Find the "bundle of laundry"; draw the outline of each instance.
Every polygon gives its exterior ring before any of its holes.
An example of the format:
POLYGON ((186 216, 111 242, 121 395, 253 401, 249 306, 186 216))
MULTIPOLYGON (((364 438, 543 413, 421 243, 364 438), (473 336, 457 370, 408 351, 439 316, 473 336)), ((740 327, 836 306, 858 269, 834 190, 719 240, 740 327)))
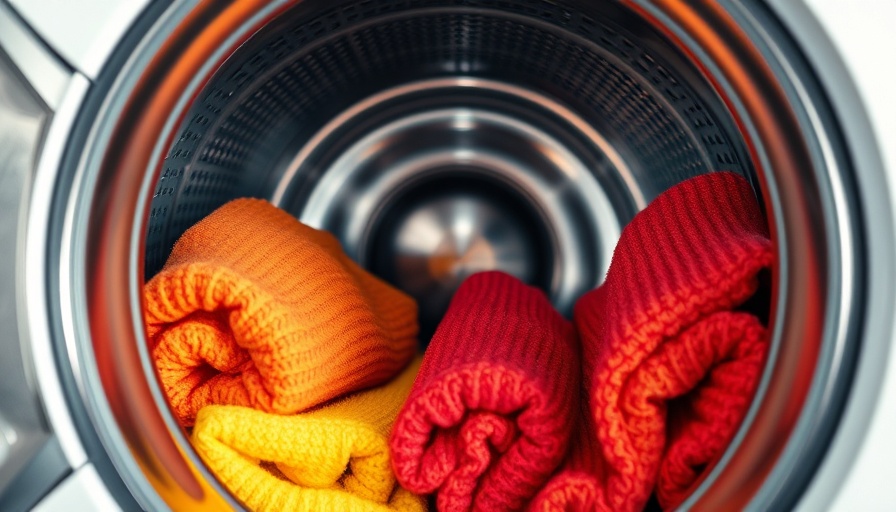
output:
POLYGON ((575 306, 573 326, 555 311, 543 292, 499 271, 472 275, 458 289, 424 356, 416 356, 417 312, 415 301, 364 271, 347 257, 333 236, 306 226, 264 201, 244 198, 226 204, 188 230, 176 244, 163 270, 145 285, 145 322, 161 381, 180 423, 191 428, 194 447, 221 482, 253 510, 426 510, 425 494, 433 494, 438 510, 638 511, 654 493, 666 510, 680 504, 703 471, 720 455, 745 415, 767 353, 768 272, 775 257, 763 215, 747 181, 733 173, 719 172, 690 179, 661 194, 624 229, 604 284, 582 297, 575 306))

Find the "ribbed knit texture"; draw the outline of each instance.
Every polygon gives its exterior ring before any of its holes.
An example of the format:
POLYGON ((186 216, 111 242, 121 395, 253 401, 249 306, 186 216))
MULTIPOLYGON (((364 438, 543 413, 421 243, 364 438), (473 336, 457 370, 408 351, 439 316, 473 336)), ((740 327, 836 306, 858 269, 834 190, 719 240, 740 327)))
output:
POLYGON ((643 508, 654 489, 663 508, 672 508, 681 502, 703 468, 718 457, 740 423, 750 401, 763 366, 769 334, 756 316, 736 309, 758 290, 757 272, 772 265, 774 254, 762 214, 747 182, 735 174, 722 172, 700 176, 679 184, 658 197, 624 229, 604 284, 578 301, 573 315, 583 346, 583 373, 589 401, 577 430, 576 441, 566 465, 539 494, 531 506, 536 510, 604 510, 635 511, 643 508))
POLYGON ((579 401, 579 368, 575 356, 577 342, 571 325, 553 310, 544 293, 500 272, 488 272, 471 276, 459 287, 426 352, 420 373, 408 400, 397 419, 390 443, 396 475, 403 486, 417 493, 436 493, 436 505, 440 511, 475 510, 497 511, 521 509, 561 462, 569 443, 573 421, 571 408, 579 401))
POLYGON ((238 406, 209 406, 200 410, 192 436, 195 449, 221 482, 238 498, 252 510, 291 511, 383 511, 390 510, 421 511, 426 509, 425 500, 398 486, 391 467, 388 445, 388 435, 398 412, 408 395, 420 365, 419 357, 394 380, 383 386, 355 394, 314 411, 290 416, 282 416, 238 406))
POLYGON ((283 414, 296 413, 343 394, 381 383, 392 377, 408 363, 416 350, 417 312, 415 301, 364 271, 344 255, 337 240, 328 233, 305 226, 285 212, 259 199, 239 199, 224 205, 186 231, 177 242, 162 271, 145 285, 145 323, 161 380, 177 416, 183 425, 191 425, 200 408, 212 404, 240 405, 283 414))

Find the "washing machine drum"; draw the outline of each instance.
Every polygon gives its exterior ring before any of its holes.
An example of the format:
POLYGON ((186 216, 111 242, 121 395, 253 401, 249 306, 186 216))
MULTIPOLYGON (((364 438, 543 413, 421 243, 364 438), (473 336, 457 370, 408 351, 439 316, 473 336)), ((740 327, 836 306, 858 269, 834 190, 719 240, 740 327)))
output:
POLYGON ((81 115, 83 145, 70 148, 53 211, 58 211, 59 308, 78 363, 72 378, 81 383, 85 430, 98 438, 101 454, 114 466, 120 495, 144 508, 237 505, 201 463, 168 408, 151 362, 142 325, 142 285, 162 268, 175 241, 190 226, 235 197, 263 197, 308 224, 334 233, 353 260, 418 299, 423 340, 434 330, 459 282, 476 271, 499 268, 543 289, 559 311, 569 316, 576 298, 601 283, 622 228, 658 194, 691 177, 724 170, 746 177, 768 218, 778 259, 772 271, 771 350, 753 405, 726 453, 704 473, 685 504, 710 509, 792 505, 808 483, 834 430, 851 377, 864 287, 862 233, 848 154, 815 79, 788 35, 761 5, 751 2, 625 2, 461 0, 304 1, 300 2, 210 2, 191 9, 176 5, 137 31, 131 47, 120 50, 95 93, 91 115, 81 115))

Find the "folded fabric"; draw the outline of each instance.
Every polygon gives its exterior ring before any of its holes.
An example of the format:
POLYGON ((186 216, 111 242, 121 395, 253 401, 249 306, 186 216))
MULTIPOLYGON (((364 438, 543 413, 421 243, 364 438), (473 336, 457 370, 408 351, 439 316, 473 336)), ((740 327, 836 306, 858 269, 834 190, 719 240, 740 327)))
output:
POLYGON ((679 505, 704 468, 721 454, 746 412, 764 363, 769 335, 761 320, 743 305, 758 292, 761 271, 772 266, 774 254, 765 223, 749 184, 736 174, 723 172, 704 175, 679 184, 658 197, 623 230, 604 284, 578 301, 573 315, 583 346, 583 381, 589 395, 570 455, 565 465, 532 502, 533 510, 641 510, 655 490, 660 505, 666 509, 679 505))
POLYGON ((344 254, 333 235, 305 226, 285 212, 259 199, 239 199, 226 204, 186 231, 177 242, 163 269, 145 285, 145 323, 161 381, 176 414, 183 425, 191 425, 199 409, 210 404, 240 405, 282 414, 296 413, 348 392, 384 383, 408 363, 416 350, 416 304, 412 299, 362 270, 344 254))
POLYGON ((390 462, 388 435, 397 414, 409 393, 421 361, 418 357, 397 378, 383 386, 355 394, 313 411, 289 416, 276 415, 238 406, 211 405, 200 410, 192 435, 194 448, 222 483, 251 510, 336 511, 422 511, 426 509, 425 500, 397 486, 390 462))
POLYGON ((392 432, 390 444, 396 476, 403 486, 416 493, 436 493, 436 507, 443 511, 476 509, 492 511, 521 509, 561 462, 567 449, 573 423, 571 408, 578 401, 579 369, 575 356, 577 342, 572 326, 554 311, 543 292, 499 271, 472 275, 459 287, 426 352, 418 378, 392 432))

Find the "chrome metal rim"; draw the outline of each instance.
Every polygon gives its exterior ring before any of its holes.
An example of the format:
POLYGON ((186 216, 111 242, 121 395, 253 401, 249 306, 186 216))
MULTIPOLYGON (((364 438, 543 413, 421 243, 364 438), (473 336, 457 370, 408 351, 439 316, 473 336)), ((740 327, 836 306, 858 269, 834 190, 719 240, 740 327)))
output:
MULTIPOLYGON (((781 491, 799 492, 798 462, 826 435, 817 428, 832 412, 831 399, 849 378, 848 368, 858 335, 855 319, 861 306, 863 277, 856 270, 862 260, 858 211, 849 178, 851 172, 831 122, 819 113, 817 97, 806 93, 807 83, 770 44, 777 39, 759 30, 748 9, 726 3, 698 2, 684 7, 673 2, 631 0, 626 4, 659 28, 701 66, 740 123, 740 129, 751 145, 753 163, 760 171, 760 189, 771 216, 781 264, 775 271, 774 353, 751 413, 728 452, 698 487, 687 504, 708 508, 776 505, 793 500, 781 491)), ((61 293, 68 306, 79 360, 85 363, 85 387, 95 394, 98 427, 123 440, 127 450, 115 461, 147 504, 167 502, 197 505, 220 504, 221 490, 199 462, 163 404, 148 356, 140 318, 140 270, 149 199, 162 156, 190 99, 219 63, 257 28, 275 16, 285 5, 259 2, 218 6, 214 12, 180 5, 183 20, 165 18, 115 87, 82 162, 76 202, 69 203, 65 247, 72 280, 61 293), (160 141, 153 148, 145 144, 146 139, 160 141)))

